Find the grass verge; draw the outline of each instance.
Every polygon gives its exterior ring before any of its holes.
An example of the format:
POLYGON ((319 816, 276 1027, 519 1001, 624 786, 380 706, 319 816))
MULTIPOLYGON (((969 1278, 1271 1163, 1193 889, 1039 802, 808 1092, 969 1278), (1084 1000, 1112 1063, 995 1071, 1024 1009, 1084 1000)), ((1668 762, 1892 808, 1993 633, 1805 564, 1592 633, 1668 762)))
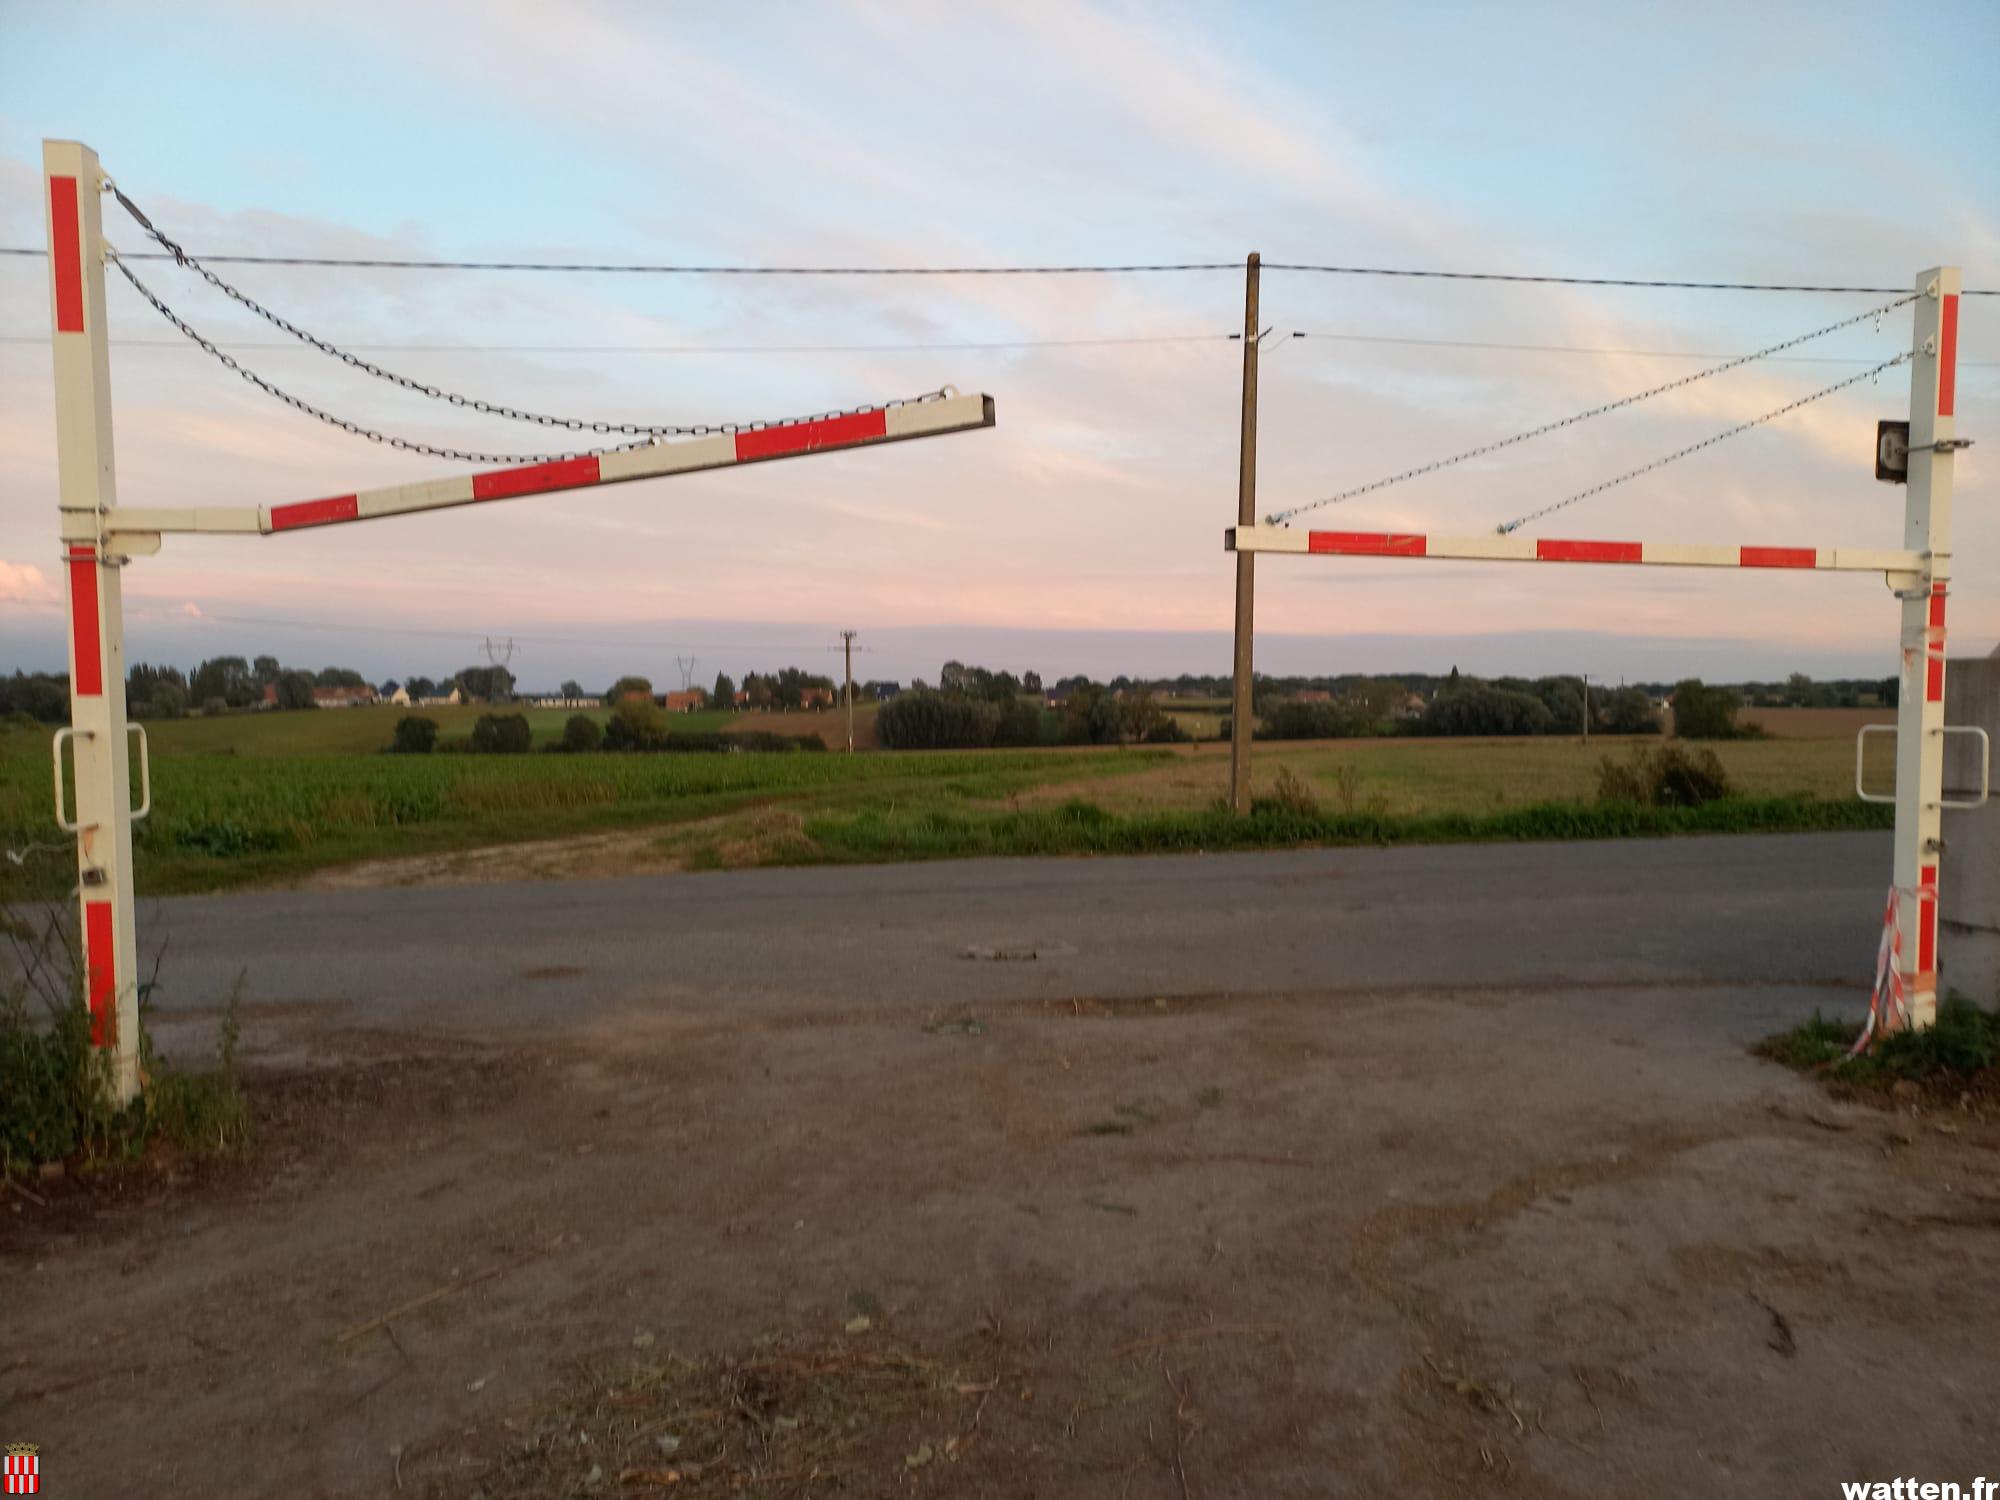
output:
POLYGON ((91 1045, 89 1015, 82 998, 77 951, 58 913, 36 922, 16 908, 0 908, 0 924, 13 959, 9 971, 0 975, 0 1181, 26 1177, 59 1163, 133 1159, 158 1140, 195 1152, 227 1150, 243 1142, 249 1115, 236 1070, 240 985, 225 1007, 214 1064, 199 1070, 166 1066, 156 1054, 141 1017, 141 1093, 125 1108, 108 1102, 109 1053, 91 1045))
POLYGON ((948 806, 876 808, 808 817, 804 826, 811 849, 781 855, 777 863, 856 862, 987 856, 1193 852, 1295 847, 1603 839, 1720 833, 1821 831, 1889 828, 1889 809, 1872 804, 1793 798, 1721 800, 1698 807, 1650 807, 1622 804, 1541 804, 1487 813, 1453 813, 1422 816, 1334 812, 1270 801, 1257 804, 1249 817, 1236 817, 1225 809, 1175 810, 1119 816, 1081 799, 1050 807, 987 811, 948 806))
POLYGON ((2000 1008, 1988 1010, 1956 995, 1939 1004, 1936 1025, 1923 1031, 1895 1033, 1858 1057, 1847 1056, 1861 1030, 1860 1024, 1832 1019, 1817 1013, 1794 1028, 1757 1042, 1754 1053, 1824 1080, 1857 1094, 1909 1097, 1913 1092, 1955 1102, 1970 1096, 2000 1101, 2000 1008))

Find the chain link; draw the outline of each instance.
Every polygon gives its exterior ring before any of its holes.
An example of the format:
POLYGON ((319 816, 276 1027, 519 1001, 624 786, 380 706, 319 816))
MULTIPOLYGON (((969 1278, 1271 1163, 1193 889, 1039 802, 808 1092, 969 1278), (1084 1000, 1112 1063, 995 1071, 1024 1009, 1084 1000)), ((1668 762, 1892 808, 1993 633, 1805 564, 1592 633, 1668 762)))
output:
POLYGON ((1551 504, 1529 512, 1496 528, 1497 534, 1509 534, 1526 524, 1735 437, 1910 360, 1914 356, 1906 350, 1873 367, 1797 399, 1779 408, 1666 455, 1638 468, 1592 486, 1551 504))
MULTIPOLYGON (((341 348, 288 321, 216 274, 153 224, 149 217, 114 184, 110 191, 144 231, 170 253, 177 263, 193 270, 215 288, 273 326, 322 353, 378 379, 423 396, 491 416, 567 431, 646 438, 691 437, 761 429, 815 418, 795 418, 737 423, 693 424, 653 424, 582 419, 539 413, 466 395, 395 372, 341 348)), ((124 273, 138 285, 128 269, 124 273)), ((875 409, 865 406, 851 410, 875 409)))
MULTIPOLYGON (((383 432, 327 412, 282 389, 233 358, 177 314, 132 272, 121 256, 106 247, 112 264, 154 309, 188 339, 227 368, 267 394, 301 412, 345 432, 400 450, 453 461, 489 465, 510 465, 544 463, 652 446, 665 434, 648 435, 635 442, 554 453, 524 454, 497 454, 436 445, 383 432)), ((835 410, 785 421, 681 430, 681 435, 694 436, 754 430, 933 401, 954 393, 949 386, 917 396, 835 410)))
POLYGON ((1885 305, 1652 388, 1491 443, 1267 516, 1266 524, 1280 525, 1299 515, 1396 485, 1560 430, 1702 381, 1859 323, 1879 318, 1898 307, 1918 300, 1914 292, 1885 305))

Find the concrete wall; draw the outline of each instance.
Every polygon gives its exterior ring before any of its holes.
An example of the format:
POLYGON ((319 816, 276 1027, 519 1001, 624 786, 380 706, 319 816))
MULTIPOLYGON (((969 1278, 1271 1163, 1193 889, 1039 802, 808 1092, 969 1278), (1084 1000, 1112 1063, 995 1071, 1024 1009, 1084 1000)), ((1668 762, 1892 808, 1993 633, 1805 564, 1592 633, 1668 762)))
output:
MULTIPOLYGON (((2000 1000, 2000 798, 1977 811, 1946 811, 1943 816, 1944 853, 1940 870, 1940 994, 1956 991, 1987 1006, 2000 1000)), ((2000 656, 1976 660, 1951 660, 1946 676, 1946 725, 1976 725, 1987 730, 2000 754, 2000 656)), ((1947 735, 1944 782, 1947 799, 1971 797, 1978 788, 1977 740, 1972 736, 1947 735)))

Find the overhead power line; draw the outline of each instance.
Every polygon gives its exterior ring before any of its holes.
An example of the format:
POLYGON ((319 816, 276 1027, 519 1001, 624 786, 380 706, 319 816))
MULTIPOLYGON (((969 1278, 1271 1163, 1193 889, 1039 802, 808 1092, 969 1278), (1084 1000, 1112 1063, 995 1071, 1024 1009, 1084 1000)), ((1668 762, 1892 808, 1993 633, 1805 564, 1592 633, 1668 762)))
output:
MULTIPOLYGON (((1493 272, 1474 272, 1323 264, 1285 263, 1266 260, 1261 263, 1264 270, 1272 270, 1350 276, 1623 288, 1837 294, 1894 295, 1909 290, 1903 287, 1667 279, 1655 279, 1493 272)), ((1962 295, 2000 295, 1996 291, 1964 289, 1962 295)))
MULTIPOLYGON (((932 277, 1191 273, 1242 270, 1241 260, 1072 264, 866 266, 860 265, 745 265, 741 264, 469 260, 211 253, 204 256, 209 263, 320 268, 679 276, 932 277)), ((1372 266, 1265 261, 1262 269, 1332 275, 1652 289, 1878 295, 1894 295, 1907 288, 1877 286, 1456 271, 1372 266)), ((0 255, 44 256, 40 247, 0 247, 0 255)), ((1962 295, 1993 296, 2000 290, 1966 288, 1962 295)), ((141 253, 133 259, 172 259, 166 253, 141 253)))
MULTIPOLYGON (((1239 336, 1220 332, 1091 338, 826 344, 655 345, 412 343, 350 343, 343 347, 352 352, 389 353, 507 353, 511 354, 648 355, 822 354, 915 351, 998 351, 1018 349, 1077 348, 1227 341, 1239 336)), ((229 350, 297 350, 297 343, 273 341, 237 341, 218 339, 215 347, 229 350)), ((190 346, 182 341, 159 339, 113 339, 108 340, 113 347, 185 349, 190 346)), ((49 335, 0 334, 0 344, 49 346, 49 335)))
MULTIPOLYGON (((1587 346, 1498 341, 1466 340, 1311 331, 1297 331, 1291 337, 1330 342, 1484 351, 1538 353, 1603 357, 1627 357, 1710 361, 1734 358, 1731 354, 1714 351, 1671 350, 1607 346, 1587 346)), ((1772 363, 1855 365, 1869 363, 1873 356, 1770 355, 1772 363)), ((1959 369, 2000 367, 2000 361, 1958 360, 1959 369)), ((1241 334, 1230 334, 1229 339, 1240 339, 1241 334)))

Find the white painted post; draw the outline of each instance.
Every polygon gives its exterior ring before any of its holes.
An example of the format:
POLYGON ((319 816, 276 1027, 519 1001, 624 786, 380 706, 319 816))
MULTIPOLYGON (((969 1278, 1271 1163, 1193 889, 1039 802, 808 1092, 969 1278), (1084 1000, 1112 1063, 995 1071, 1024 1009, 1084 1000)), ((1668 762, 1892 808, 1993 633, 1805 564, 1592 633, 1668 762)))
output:
POLYGON ((1951 518, 1960 271, 1943 266, 1919 274, 1916 285, 1904 547, 1924 558, 1923 572, 1896 580, 1901 601, 1901 662, 1897 740, 1894 874, 1903 944, 1904 988, 1913 1029, 1924 1029, 1935 1023, 1937 1000, 1938 869, 1941 843, 1945 660, 1945 615, 1951 560, 1951 518))
POLYGON ((116 502, 106 325, 101 196, 103 176, 95 152, 77 142, 44 141, 58 456, 60 529, 70 614, 70 669, 82 955, 93 1046, 109 1052, 109 1088, 116 1103, 129 1103, 139 1092, 139 1043, 129 770, 119 564, 124 560, 107 554, 106 514, 116 502))

